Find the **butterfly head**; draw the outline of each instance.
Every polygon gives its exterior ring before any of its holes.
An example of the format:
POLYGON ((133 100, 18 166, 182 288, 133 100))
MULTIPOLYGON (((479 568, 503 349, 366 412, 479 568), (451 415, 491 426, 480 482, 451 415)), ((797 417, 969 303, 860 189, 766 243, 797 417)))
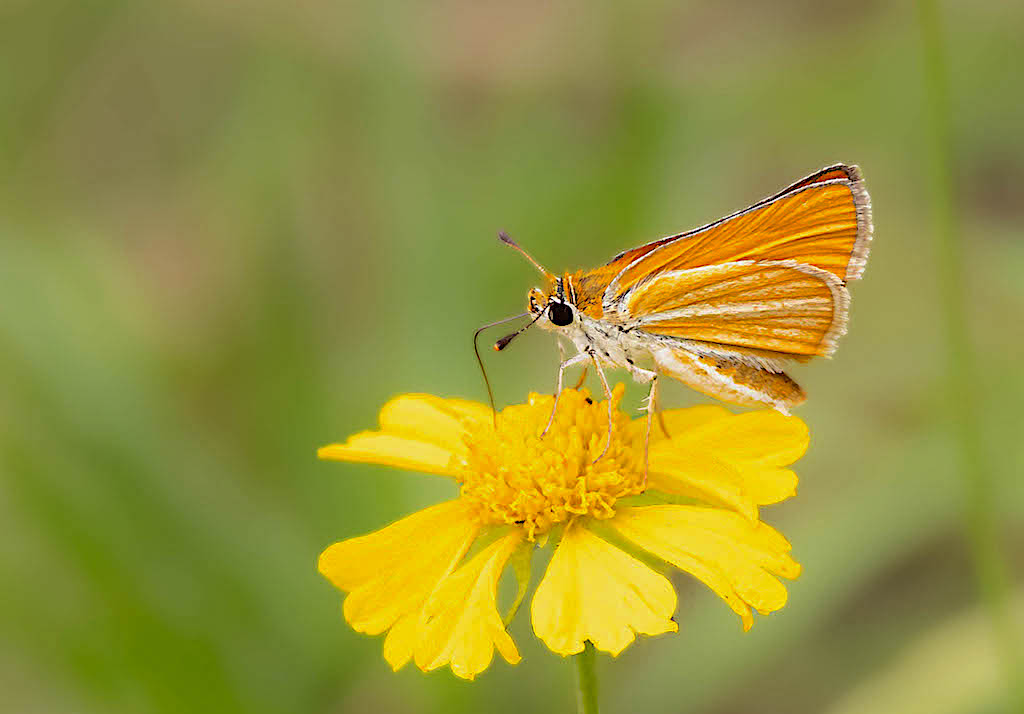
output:
POLYGON ((552 278, 547 291, 535 287, 528 293, 528 307, 530 314, 534 316, 543 327, 554 328, 568 327, 576 320, 575 308, 565 294, 563 278, 552 278))
MULTIPOLYGON (((539 322, 541 326, 549 329, 553 326, 557 328, 567 327, 575 321, 575 310, 567 296, 566 285, 569 281, 568 276, 559 277, 548 271, 510 237, 503 231, 497 235, 501 241, 518 252, 530 262, 546 279, 545 289, 535 288, 528 293, 528 313, 534 317, 527 327, 539 322)), ((503 349, 518 332, 498 342, 495 348, 503 349)))

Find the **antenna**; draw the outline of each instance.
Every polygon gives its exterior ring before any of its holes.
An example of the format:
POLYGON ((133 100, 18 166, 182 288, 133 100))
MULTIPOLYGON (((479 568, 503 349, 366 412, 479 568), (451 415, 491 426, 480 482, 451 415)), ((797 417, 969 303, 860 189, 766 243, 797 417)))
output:
POLYGON ((525 317, 529 316, 528 311, 520 314, 484 325, 474 332, 473 341, 474 352, 484 380, 490 402, 495 429, 497 427, 496 408, 492 390, 478 347, 478 337, 481 332, 492 327, 525 317))
POLYGON ((533 320, 518 330, 500 339, 493 345, 493 349, 498 352, 504 350, 512 340, 520 334, 534 325, 544 313, 542 309, 533 320))
POLYGON ((544 268, 528 253, 519 245, 504 231, 499 231, 498 238, 504 243, 520 253, 545 277, 553 277, 551 273, 544 268))

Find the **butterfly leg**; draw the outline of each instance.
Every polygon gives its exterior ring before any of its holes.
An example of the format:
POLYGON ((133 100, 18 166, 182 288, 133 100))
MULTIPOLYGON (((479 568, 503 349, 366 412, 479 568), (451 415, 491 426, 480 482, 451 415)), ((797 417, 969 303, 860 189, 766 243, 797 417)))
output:
MULTIPOLYGON (((588 374, 588 366, 585 364, 573 389, 577 391, 582 387, 588 374)), ((565 353, 566 355, 565 348, 560 339, 557 342, 560 358, 560 363, 566 360, 565 353)))
POLYGON ((540 435, 541 438, 545 437, 552 425, 563 388, 564 373, 566 369, 586 361, 590 357, 584 353, 580 353, 573 357, 560 363, 555 394, 555 399, 549 419, 546 426, 540 435))
POLYGON ((658 375, 657 371, 646 370, 635 367, 630 370, 635 380, 640 383, 650 383, 651 387, 646 401, 645 408, 647 413, 645 434, 644 453, 644 474, 642 486, 645 490, 647 484, 649 469, 649 446, 654 414, 657 410, 658 396, 658 375))
POLYGON ((595 463, 604 457, 610 447, 614 418, 614 412, 612 398, 612 393, 604 373, 598 361, 595 353, 591 351, 589 356, 593 363, 596 371, 600 379, 605 395, 608 411, 608 426, 605 444, 603 449, 599 455, 592 461, 595 463))
POLYGON ((583 385, 585 381, 588 374, 588 366, 585 365, 575 386, 574 385, 574 390, 579 390, 583 385))
POLYGON ((660 403, 656 410, 656 414, 659 422, 659 426, 666 438, 671 439, 671 435, 668 431, 664 416, 664 410, 660 408, 660 403))
POLYGON ((659 426, 665 437, 671 439, 671 435, 668 430, 661 404, 660 392, 658 389, 657 380, 662 374, 658 372, 654 372, 655 375, 652 383, 650 400, 653 408, 654 414, 658 420, 659 426))

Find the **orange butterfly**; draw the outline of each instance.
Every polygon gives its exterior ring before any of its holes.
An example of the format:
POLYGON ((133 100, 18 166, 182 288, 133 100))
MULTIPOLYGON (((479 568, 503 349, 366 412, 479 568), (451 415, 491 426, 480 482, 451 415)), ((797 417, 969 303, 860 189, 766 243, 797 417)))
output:
MULTIPOLYGON (((602 367, 626 368, 636 381, 652 385, 647 402, 648 432, 656 405, 658 378, 664 374, 714 398, 742 405, 768 405, 783 412, 805 401, 803 390, 783 371, 784 362, 831 355, 846 327, 850 299, 846 282, 862 277, 868 255, 872 231, 870 201, 858 168, 837 164, 806 177, 777 194, 714 223, 623 252, 598 269, 553 275, 502 232, 501 239, 524 255, 546 277, 546 286, 529 291, 529 313, 537 324, 574 343, 579 354, 560 362, 555 407, 567 367, 593 363, 608 397, 610 392, 602 367)), ((521 330, 495 343, 496 350, 502 350, 521 330)))

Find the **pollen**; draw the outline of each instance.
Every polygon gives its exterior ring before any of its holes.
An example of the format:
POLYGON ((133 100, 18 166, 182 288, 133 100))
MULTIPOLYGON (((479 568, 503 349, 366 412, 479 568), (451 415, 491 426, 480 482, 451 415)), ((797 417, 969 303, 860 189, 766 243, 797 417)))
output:
POLYGON ((495 525, 506 524, 522 527, 530 541, 574 517, 588 515, 602 520, 614 517, 617 500, 643 492, 644 437, 630 428, 630 419, 617 408, 625 390, 620 384, 612 394, 612 425, 608 450, 602 455, 609 436, 608 403, 592 401, 586 390, 563 390, 551 428, 542 436, 554 403, 554 396, 531 394, 527 403, 506 408, 498 416, 496 429, 481 430, 466 436, 467 453, 453 458, 452 466, 461 484, 461 495, 471 506, 479 523, 495 525))

